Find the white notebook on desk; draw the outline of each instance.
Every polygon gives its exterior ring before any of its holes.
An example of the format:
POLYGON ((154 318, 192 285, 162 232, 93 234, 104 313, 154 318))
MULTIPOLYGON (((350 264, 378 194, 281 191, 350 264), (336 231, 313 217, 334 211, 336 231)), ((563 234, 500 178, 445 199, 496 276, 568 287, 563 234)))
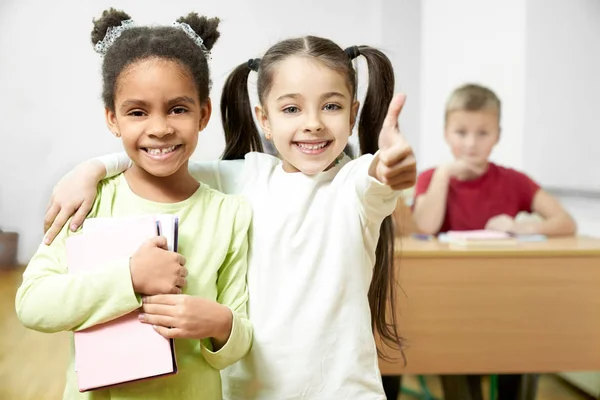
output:
POLYGON ((484 229, 482 230, 451 231, 438 235, 438 240, 443 243, 448 243, 450 248, 462 249, 469 248, 484 248, 513 247, 522 242, 538 242, 547 240, 545 235, 516 235, 505 232, 489 230, 484 229))
POLYGON ((514 246, 518 244, 517 239, 508 233, 504 232, 488 230, 468 230, 466 231, 449 231, 438 238, 441 242, 449 243, 451 248, 474 248, 478 247, 482 248, 514 246))

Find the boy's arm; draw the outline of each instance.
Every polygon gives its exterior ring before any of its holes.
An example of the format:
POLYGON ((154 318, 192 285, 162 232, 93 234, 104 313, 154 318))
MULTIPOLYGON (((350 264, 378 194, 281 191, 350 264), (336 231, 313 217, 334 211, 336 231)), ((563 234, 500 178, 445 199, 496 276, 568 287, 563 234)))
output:
POLYGON ((41 245, 27 267, 23 275, 23 281, 17 292, 15 301, 17 316, 26 327, 43 332, 55 332, 69 330, 81 330, 116 318, 126 314, 141 306, 141 302, 134 293, 128 259, 124 259, 104 266, 88 273, 69 274, 67 269, 65 241, 68 233, 66 227, 60 231, 56 240, 49 246, 41 245))
POLYGON ((248 261, 248 237, 252 214, 250 206, 245 202, 241 202, 237 212, 232 242, 227 256, 223 265, 220 270, 217 283, 218 289, 218 302, 228 307, 232 313, 231 329, 228 337, 210 340, 206 339, 202 340, 202 353, 208 363, 215 369, 222 369, 238 361, 245 356, 251 347, 253 330, 247 314, 248 288, 247 290, 246 276, 248 261))
POLYGON ((540 234, 548 236, 553 236, 574 235, 577 229, 575 221, 570 215, 562 206, 558 200, 547 192, 542 189, 538 189, 533 197, 532 205, 531 207, 533 212, 540 214, 543 219, 542 221, 524 221, 516 223, 515 233, 520 234, 540 234))
POLYGON ((446 212, 448 190, 450 179, 450 172, 444 166, 440 166, 433 171, 432 175, 427 176, 423 174, 418 179, 414 206, 413 217, 418 228, 422 233, 434 235, 438 233, 443 223, 446 212))

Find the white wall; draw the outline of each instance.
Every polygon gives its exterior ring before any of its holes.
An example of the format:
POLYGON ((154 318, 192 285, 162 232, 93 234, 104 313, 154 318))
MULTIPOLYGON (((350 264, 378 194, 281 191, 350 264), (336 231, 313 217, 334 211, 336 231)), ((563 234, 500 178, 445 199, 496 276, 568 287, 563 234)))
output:
MULTIPOLYGON (((141 2, 130 0, 84 2, 65 0, 48 3, 39 0, 0 0, 0 87, 0 140, 4 153, 0 160, 0 228, 21 232, 19 259, 26 262, 41 240, 44 209, 55 181, 78 162, 93 156, 120 150, 120 144, 105 129, 100 92, 100 58, 93 52, 89 37, 91 19, 110 6, 121 7, 141 23, 168 23, 192 10, 222 18, 221 37, 213 51, 212 70, 214 85, 212 96, 217 105, 222 85, 231 68, 251 57, 259 56, 272 44, 285 37, 310 34, 330 37, 342 46, 369 44, 382 48, 391 58, 396 70, 396 90, 406 92, 409 98, 400 120, 404 132, 417 151, 419 171, 452 159, 443 137, 443 110, 449 91, 466 82, 478 82, 493 88, 503 100, 502 139, 492 156, 496 162, 525 170, 544 185, 600 190, 600 112, 600 46, 600 3, 596 0, 539 0, 498 2, 471 0, 376 0, 370 3, 362 0, 303 1, 296 4, 270 0, 205 2, 201 4, 188 0, 170 3, 154 0, 141 2)), ((217 106, 210 123, 202 135, 194 159, 217 158, 224 145, 217 106)), ((366 70, 363 62, 359 63, 359 99, 364 95, 366 70)))
POLYGON ((420 150, 419 134, 420 130, 421 86, 421 2, 413 0, 382 0, 382 48, 393 62, 396 75, 396 92, 404 92, 407 96, 407 101, 400 117, 400 127, 407 140, 412 144, 415 154, 419 154, 420 150))
POLYGON ((445 102, 450 92, 458 86, 468 82, 480 83, 489 87, 497 93, 503 102, 502 131, 501 141, 492 154, 492 159, 510 167, 522 168, 522 145, 524 110, 525 50, 525 3, 521 0, 507 0, 500 2, 473 0, 423 0, 422 5, 421 59, 422 63, 421 80, 420 139, 419 170, 452 160, 451 154, 443 139, 443 123, 445 102))
POLYGON ((524 134, 525 168, 545 186, 600 192, 600 2, 596 0, 565 1, 561 0, 528 0, 527 5, 527 43, 525 124, 524 134))
MULTIPOLYGON (((401 92, 407 94, 407 101, 399 118, 401 131, 412 145, 416 155, 419 149, 420 101, 420 62, 421 45, 420 38, 421 14, 421 2, 412 0, 382 0, 378 2, 370 3, 373 15, 381 35, 379 47, 390 59, 395 69, 395 93, 401 92)), ((358 99, 362 105, 368 83, 368 72, 365 60, 359 57, 357 66, 358 76, 358 99)), ((358 155, 358 138, 356 128, 350 142, 358 155)), ((362 39, 355 44, 371 44, 362 39)), ((253 80, 251 76, 251 85, 253 80)))
POLYGON ((502 101, 502 137, 492 156, 493 161, 523 170, 545 187, 600 192, 600 35, 600 3, 596 0, 531 0, 527 1, 515 0, 500 2, 469 0, 424 0, 422 4, 421 35, 421 98, 419 136, 419 170, 451 160, 451 154, 443 139, 443 113, 445 100, 454 88, 467 82, 475 82, 488 86, 498 94, 502 101))
MULTIPOLYGON (((120 150, 120 143, 111 136, 105 127, 101 100, 100 59, 90 44, 91 19, 100 15, 102 10, 112 6, 124 10, 141 23, 168 23, 193 10, 203 14, 222 18, 221 38, 213 50, 212 68, 214 87, 211 98, 218 104, 220 90, 227 75, 236 65, 261 54, 278 40, 292 36, 314 34, 331 38, 343 47, 356 44, 382 45, 382 1, 336 0, 325 2, 314 0, 288 3, 272 0, 198 2, 187 0, 168 3, 156 0, 136 1, 101 0, 92 2, 75 1, 5 0, 0 3, 0 109, 3 121, 0 131, 3 155, 0 159, 0 228, 21 233, 19 259, 25 263, 41 242, 44 211, 54 183, 78 162, 97 155, 120 150)), ((211 159, 218 157, 224 145, 218 111, 217 106, 207 130, 201 134, 195 159, 211 159)))

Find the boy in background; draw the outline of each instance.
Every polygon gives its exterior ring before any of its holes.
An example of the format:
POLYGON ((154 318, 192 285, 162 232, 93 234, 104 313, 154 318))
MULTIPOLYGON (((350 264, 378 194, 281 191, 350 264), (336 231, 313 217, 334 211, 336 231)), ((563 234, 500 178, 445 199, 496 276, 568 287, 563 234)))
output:
MULTIPOLYGON (((573 235, 577 229, 573 219, 556 199, 526 175, 516 170, 500 166, 489 161, 489 157, 500 136, 501 102, 494 92, 480 85, 468 84, 456 89, 447 100, 445 115, 445 138, 455 158, 453 162, 423 172, 417 179, 413 215, 417 228, 423 233, 434 235, 451 230, 491 229, 517 234, 539 234, 550 236, 573 235), (516 221, 515 217, 521 212, 536 213, 542 217, 540 221, 516 221)), ((480 376, 466 376, 442 376, 442 383, 447 400, 482 400, 480 376)), ((499 400, 518 400, 523 375, 500 375, 499 380, 499 400)))

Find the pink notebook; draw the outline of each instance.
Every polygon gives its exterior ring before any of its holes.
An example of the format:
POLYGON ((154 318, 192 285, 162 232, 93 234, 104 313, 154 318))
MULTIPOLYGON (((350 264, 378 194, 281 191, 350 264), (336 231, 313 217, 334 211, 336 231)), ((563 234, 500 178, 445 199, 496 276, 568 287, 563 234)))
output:
MULTIPOLYGON (((119 318, 81 331, 74 332, 75 364, 80 392, 91 390, 133 381, 176 373, 177 369, 173 341, 165 338, 154 331, 151 325, 140 323, 137 318, 138 310, 119 318)), ((82 273, 101 266, 108 262, 133 255, 142 243, 158 234, 160 225, 154 217, 123 220, 120 224, 118 219, 114 219, 109 227, 98 227, 67 239, 66 245, 69 273, 82 273)))

